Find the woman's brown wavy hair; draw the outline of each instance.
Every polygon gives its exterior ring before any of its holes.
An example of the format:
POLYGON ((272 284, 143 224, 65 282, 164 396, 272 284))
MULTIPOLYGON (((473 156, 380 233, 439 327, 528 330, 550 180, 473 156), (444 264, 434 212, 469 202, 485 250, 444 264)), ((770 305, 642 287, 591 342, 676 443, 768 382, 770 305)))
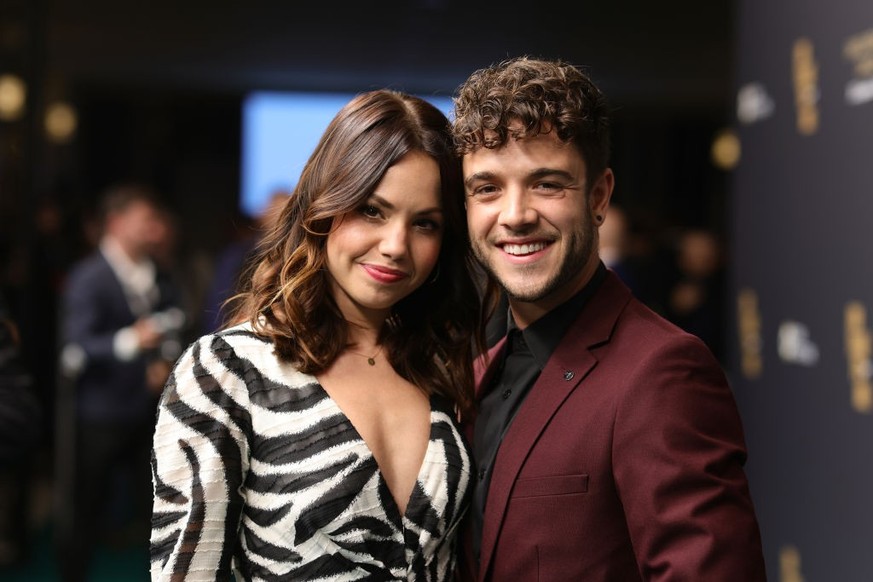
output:
POLYGON ((242 293, 237 298, 232 321, 250 321, 257 333, 270 338, 280 359, 294 363, 303 373, 316 374, 326 370, 349 345, 348 326, 330 292, 325 245, 336 219, 364 205, 388 169, 409 152, 422 151, 439 163, 444 230, 438 262, 428 282, 395 305, 380 338, 392 367, 404 378, 428 392, 450 397, 463 413, 469 411, 472 400, 472 346, 482 346, 480 304, 471 272, 474 268, 465 221, 459 159, 454 155, 448 119, 436 108, 422 99, 393 91, 381 90, 361 94, 348 103, 332 120, 304 168, 296 188, 262 242, 242 293))

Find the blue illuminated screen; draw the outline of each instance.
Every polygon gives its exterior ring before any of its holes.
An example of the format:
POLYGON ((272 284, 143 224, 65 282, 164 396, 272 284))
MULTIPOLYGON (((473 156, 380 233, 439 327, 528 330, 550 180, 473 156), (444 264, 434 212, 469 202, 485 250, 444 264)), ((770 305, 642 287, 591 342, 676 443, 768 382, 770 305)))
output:
MULTIPOLYGON (((243 103, 242 121, 241 210, 249 216, 257 216, 265 206, 271 195, 278 190, 290 191, 295 185, 304 166, 329 122, 342 107, 356 95, 351 93, 254 92, 248 95, 243 103)), ((452 109, 451 97, 422 96, 449 116, 452 109)))

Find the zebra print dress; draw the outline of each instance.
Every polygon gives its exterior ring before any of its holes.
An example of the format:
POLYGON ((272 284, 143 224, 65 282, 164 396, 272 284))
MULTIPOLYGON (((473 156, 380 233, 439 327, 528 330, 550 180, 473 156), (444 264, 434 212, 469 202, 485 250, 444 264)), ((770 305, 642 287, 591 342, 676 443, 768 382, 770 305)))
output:
POLYGON ((451 405, 439 397, 432 398, 430 440, 406 513, 402 516, 369 449, 345 415, 314 378, 275 358, 270 344, 244 325, 201 338, 190 346, 177 363, 162 396, 152 452, 152 469, 155 492, 151 542, 151 574, 153 580, 231 580, 231 572, 237 580, 392 580, 441 581, 451 579, 455 563, 455 537, 468 504, 471 467, 469 454, 455 423, 451 405))

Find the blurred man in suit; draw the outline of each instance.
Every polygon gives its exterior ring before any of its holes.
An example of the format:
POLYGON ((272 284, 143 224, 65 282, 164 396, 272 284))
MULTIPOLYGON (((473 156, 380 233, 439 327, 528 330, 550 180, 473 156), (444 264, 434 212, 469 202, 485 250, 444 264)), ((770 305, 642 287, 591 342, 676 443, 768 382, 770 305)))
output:
POLYGON ((180 347, 173 334, 181 328, 181 312, 176 306, 176 294, 167 278, 158 271, 149 255, 163 233, 158 199, 152 191, 140 185, 128 184, 109 189, 102 202, 102 234, 97 251, 72 268, 63 297, 63 337, 62 368, 73 392, 69 401, 73 410, 58 411, 68 420, 75 419, 59 437, 69 439, 73 446, 73 461, 59 478, 65 483, 68 503, 63 504, 58 536, 62 577, 69 581, 83 580, 106 517, 105 510, 121 468, 130 468, 128 498, 135 519, 137 509, 145 513, 143 540, 147 546, 148 508, 151 499, 148 454, 155 419, 157 399, 180 347))
POLYGON ((509 298, 506 337, 494 346, 478 370, 478 412, 472 432, 478 480, 474 496, 466 577, 477 580, 569 580, 753 582, 765 580, 760 535, 743 468, 746 452, 739 414, 723 373, 705 344, 648 310, 598 258, 598 229, 605 219, 615 179, 608 165, 609 129, 605 99, 586 74, 564 63, 520 58, 474 73, 457 92, 454 131, 463 164, 469 229, 474 252, 490 276, 488 296, 502 289, 509 298))

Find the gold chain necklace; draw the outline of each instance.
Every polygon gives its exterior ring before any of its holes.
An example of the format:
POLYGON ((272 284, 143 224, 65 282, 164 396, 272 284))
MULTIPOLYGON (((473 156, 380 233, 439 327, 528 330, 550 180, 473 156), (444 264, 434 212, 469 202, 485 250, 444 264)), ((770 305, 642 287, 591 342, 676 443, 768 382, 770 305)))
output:
POLYGON ((365 354, 353 351, 354 350, 347 350, 351 353, 363 357, 367 359, 367 363, 371 366, 375 366, 376 362, 376 358, 381 352, 384 346, 380 345, 378 351, 371 356, 368 356, 365 354))

